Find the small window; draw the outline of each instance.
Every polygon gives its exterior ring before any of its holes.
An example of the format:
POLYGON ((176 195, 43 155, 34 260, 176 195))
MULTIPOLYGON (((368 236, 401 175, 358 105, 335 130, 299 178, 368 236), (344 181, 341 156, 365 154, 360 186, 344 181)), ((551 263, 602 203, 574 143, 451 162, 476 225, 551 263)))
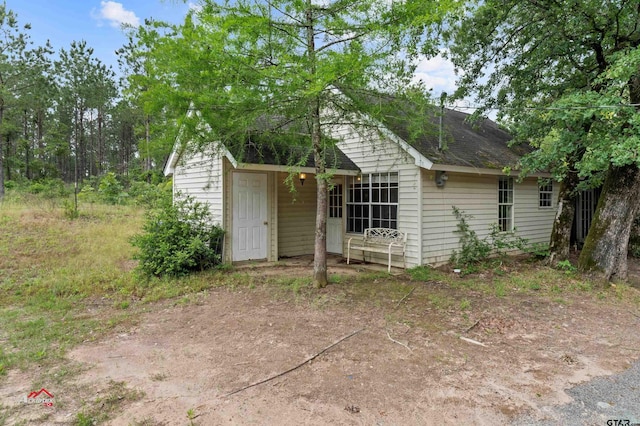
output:
POLYGON ((513 231, 513 210, 514 190, 513 177, 499 177, 498 194, 498 224, 500 231, 513 231))
POLYGON ((329 218, 342 218, 343 214, 343 205, 342 184, 334 184, 328 194, 329 218))
POLYGON ((551 208, 552 206, 553 186, 552 181, 548 180, 539 182, 539 208, 551 208))

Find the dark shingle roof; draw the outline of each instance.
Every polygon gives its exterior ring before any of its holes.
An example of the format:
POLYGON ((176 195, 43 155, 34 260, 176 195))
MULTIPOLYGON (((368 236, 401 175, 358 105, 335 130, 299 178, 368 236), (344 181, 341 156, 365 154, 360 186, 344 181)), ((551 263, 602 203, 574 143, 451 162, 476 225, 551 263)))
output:
POLYGON ((421 134, 412 139, 407 128, 402 121, 397 119, 385 121, 385 125, 398 136, 408 142, 422 154, 436 164, 479 168, 500 169, 510 166, 515 166, 521 156, 531 151, 530 146, 524 145, 508 147, 511 138, 510 134, 499 128, 495 122, 489 119, 482 119, 472 122, 469 114, 445 108, 443 118, 443 132, 442 137, 444 149, 439 149, 439 116, 437 112, 428 113, 426 118, 432 125, 432 130, 421 134))
POLYGON ((373 117, 380 119, 385 126, 397 136, 414 147, 421 154, 437 165, 460 166, 478 168, 498 169, 515 166, 522 155, 532 151, 529 145, 508 146, 512 136, 490 119, 471 120, 473 117, 469 114, 445 108, 442 117, 442 137, 444 149, 439 149, 440 108, 431 104, 421 96, 413 97, 409 91, 405 97, 367 91, 356 91, 344 90, 343 92, 361 109, 370 111, 373 117))
MULTIPOLYGON (((244 143, 230 144, 227 148, 237 161, 246 164, 259 164, 298 167, 315 167, 312 148, 310 142, 310 133, 304 120, 290 119, 286 117, 274 114, 272 115, 263 115, 257 118, 248 134, 244 137, 244 143)), ((333 141, 327 140, 325 151, 325 162, 327 169, 333 169, 359 171, 360 169, 341 151, 334 145, 333 141)))
MULTIPOLYGON (((308 146, 282 143, 275 142, 272 140, 267 143, 261 142, 255 138, 251 138, 242 149, 230 147, 231 154, 240 162, 248 164, 262 164, 284 166, 315 167, 313 158, 312 147, 308 146)), ((332 169, 358 171, 360 170, 341 150, 331 144, 325 150, 325 155, 326 167, 332 169)))
MULTIPOLYGON (((363 102, 359 105, 365 109, 372 106, 387 110, 382 121, 389 130, 412 146, 436 165, 458 166, 499 170, 505 167, 515 167, 522 155, 531 152, 532 148, 525 144, 514 146, 508 146, 512 136, 490 119, 471 120, 472 115, 444 108, 442 131, 443 149, 439 149, 439 133, 440 109, 431 105, 421 108, 408 101, 404 101, 389 95, 367 93, 358 96, 363 102), (416 123, 420 130, 416 131, 416 123)), ((246 140, 244 145, 227 146, 231 153, 239 162, 250 164, 262 164, 286 166, 314 167, 312 149, 308 141, 308 130, 300 122, 290 122, 283 118, 275 115, 261 117, 256 121, 255 130, 246 140)), ((325 155, 327 168, 358 171, 359 169, 344 153, 330 142, 325 155)))

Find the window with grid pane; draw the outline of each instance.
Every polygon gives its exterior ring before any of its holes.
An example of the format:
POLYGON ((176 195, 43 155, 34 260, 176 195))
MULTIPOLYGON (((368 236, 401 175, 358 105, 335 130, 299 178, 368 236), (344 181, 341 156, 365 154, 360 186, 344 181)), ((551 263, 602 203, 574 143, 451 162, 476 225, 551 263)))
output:
POLYGON ((514 194, 513 177, 499 177, 498 194, 498 224, 500 231, 513 231, 513 192, 514 194))
POLYGON ((551 181, 540 181, 539 184, 539 208, 548 208, 552 207, 552 203, 553 187, 551 181))
POLYGON ((398 173, 378 173, 349 178, 347 196, 347 232, 354 233, 362 233, 367 228, 379 227, 397 229, 398 195, 398 173))
POLYGON ((334 184, 330 190, 328 195, 329 211, 329 218, 342 218, 343 212, 343 204, 342 185, 338 184, 334 184))

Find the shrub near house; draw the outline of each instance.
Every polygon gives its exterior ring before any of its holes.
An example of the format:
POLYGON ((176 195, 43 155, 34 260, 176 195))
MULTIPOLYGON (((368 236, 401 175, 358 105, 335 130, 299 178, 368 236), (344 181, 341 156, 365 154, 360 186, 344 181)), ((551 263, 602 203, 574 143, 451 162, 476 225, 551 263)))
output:
POLYGON ((148 212, 146 221, 143 227, 143 233, 132 237, 132 244, 138 248, 140 252, 135 256, 140 262, 139 267, 145 274, 153 276, 180 276, 185 275, 192 271, 202 270, 214 267, 221 263, 221 254, 224 231, 219 227, 211 224, 212 219, 207 205, 188 197, 175 200, 175 204, 168 200, 163 201, 159 207, 148 212))

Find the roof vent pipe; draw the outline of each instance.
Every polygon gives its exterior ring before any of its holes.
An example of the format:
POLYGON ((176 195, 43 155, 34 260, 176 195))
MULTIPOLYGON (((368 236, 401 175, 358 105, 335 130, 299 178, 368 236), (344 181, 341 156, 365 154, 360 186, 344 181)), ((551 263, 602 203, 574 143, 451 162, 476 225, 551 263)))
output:
POLYGON ((446 99, 447 93, 443 91, 440 97, 440 114, 439 119, 438 148, 441 152, 446 149, 446 145, 443 139, 443 126, 444 106, 446 99))

